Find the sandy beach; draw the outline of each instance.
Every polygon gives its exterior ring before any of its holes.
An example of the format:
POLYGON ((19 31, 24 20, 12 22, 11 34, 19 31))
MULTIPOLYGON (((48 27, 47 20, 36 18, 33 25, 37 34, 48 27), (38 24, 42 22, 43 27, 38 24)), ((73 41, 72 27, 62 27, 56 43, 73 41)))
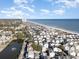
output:
POLYGON ((79 35, 79 33, 72 31, 62 28, 54 27, 43 24, 38 23, 31 21, 26 21, 32 23, 42 26, 43 26, 49 29, 50 29, 50 28, 59 30, 69 33, 75 34, 79 35))

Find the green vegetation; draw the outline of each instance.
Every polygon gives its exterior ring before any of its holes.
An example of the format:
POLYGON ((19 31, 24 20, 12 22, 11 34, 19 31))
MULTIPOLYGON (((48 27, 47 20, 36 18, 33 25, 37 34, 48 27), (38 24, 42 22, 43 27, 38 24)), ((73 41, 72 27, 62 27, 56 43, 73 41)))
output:
POLYGON ((33 49, 37 51, 41 51, 42 47, 39 45, 34 44, 36 43, 32 43, 32 45, 33 49))
POLYGON ((30 43, 32 43, 32 45, 33 49, 37 51, 41 51, 42 47, 38 44, 36 45, 33 40, 31 34, 27 33, 26 36, 27 38, 28 36, 28 40, 26 40, 30 43))
POLYGON ((25 37, 26 36, 22 33, 18 32, 16 35, 17 37, 18 43, 22 43, 24 41, 25 37))

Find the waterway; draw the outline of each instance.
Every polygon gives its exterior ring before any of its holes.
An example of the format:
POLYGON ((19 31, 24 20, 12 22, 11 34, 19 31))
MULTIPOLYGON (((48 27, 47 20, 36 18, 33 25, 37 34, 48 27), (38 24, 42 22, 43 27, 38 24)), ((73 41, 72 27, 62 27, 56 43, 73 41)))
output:
POLYGON ((0 53, 0 59, 18 59, 18 55, 20 54, 20 49, 21 51, 22 44, 17 43, 19 42, 13 41, 1 52, 0 53))

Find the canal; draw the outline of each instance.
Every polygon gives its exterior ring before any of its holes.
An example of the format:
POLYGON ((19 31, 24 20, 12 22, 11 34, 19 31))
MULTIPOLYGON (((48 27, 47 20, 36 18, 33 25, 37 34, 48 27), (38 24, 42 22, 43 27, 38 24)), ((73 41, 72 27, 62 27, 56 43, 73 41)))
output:
POLYGON ((17 41, 13 41, 1 52, 0 53, 0 59, 18 59, 18 55, 20 54, 20 51, 22 47, 22 43, 18 43, 17 41))

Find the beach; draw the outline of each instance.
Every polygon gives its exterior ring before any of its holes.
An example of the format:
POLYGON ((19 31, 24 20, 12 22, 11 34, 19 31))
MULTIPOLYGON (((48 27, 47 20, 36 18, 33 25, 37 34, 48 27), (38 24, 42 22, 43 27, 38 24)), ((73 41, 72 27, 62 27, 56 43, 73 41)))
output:
POLYGON ((31 21, 26 21, 29 22, 34 23, 34 24, 43 26, 49 29, 50 28, 60 30, 66 32, 75 34, 79 35, 79 33, 77 32, 72 31, 62 28, 64 29, 60 28, 53 26, 55 27, 51 26, 50 26, 43 24, 31 21))

